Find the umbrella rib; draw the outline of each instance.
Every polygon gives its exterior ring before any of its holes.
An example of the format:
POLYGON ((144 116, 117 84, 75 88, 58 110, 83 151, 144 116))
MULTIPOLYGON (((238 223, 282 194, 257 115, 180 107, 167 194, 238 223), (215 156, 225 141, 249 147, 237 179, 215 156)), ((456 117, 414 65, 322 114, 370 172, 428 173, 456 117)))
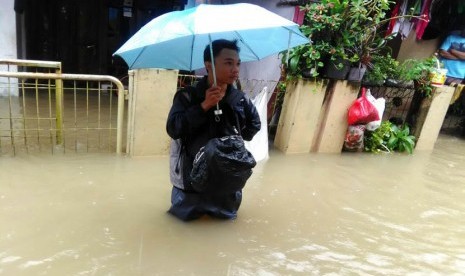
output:
POLYGON ((283 28, 288 30, 289 31, 293 34, 300 35, 298 34, 292 29, 286 26, 283 26, 283 28))
POLYGON ((239 39, 249 50, 256 58, 258 60, 260 60, 259 56, 247 45, 240 34, 236 31, 233 32, 239 37, 239 39))
POLYGON ((192 36, 191 51, 190 62, 189 66, 189 70, 192 71, 193 63, 193 59, 194 53, 193 55, 194 47, 195 39, 195 35, 192 36))
POLYGON ((129 68, 133 68, 132 67, 141 55, 147 48, 147 46, 144 46, 140 52, 139 52, 137 56, 129 67, 129 68))

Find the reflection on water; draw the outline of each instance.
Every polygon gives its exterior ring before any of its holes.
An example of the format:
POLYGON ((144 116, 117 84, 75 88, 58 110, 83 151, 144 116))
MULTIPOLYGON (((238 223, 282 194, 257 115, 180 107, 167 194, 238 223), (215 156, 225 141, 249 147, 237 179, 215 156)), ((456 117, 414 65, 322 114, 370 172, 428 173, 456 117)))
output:
POLYGON ((170 189, 167 157, 128 158, 111 155, 86 155, 0 158, 0 275, 409 275, 461 275, 465 269, 465 206, 464 195, 465 140, 443 136, 438 142, 433 154, 417 153, 413 155, 327 154, 284 155, 273 151, 269 160, 258 165, 244 192, 244 199, 237 221, 219 221, 206 218, 190 223, 180 222, 166 213, 169 203, 170 189))

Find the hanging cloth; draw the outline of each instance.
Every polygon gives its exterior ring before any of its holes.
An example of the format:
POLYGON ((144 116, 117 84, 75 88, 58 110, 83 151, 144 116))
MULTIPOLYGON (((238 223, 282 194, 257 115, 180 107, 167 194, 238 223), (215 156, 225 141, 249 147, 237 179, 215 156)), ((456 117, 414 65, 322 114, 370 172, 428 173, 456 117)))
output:
POLYGON ((295 8, 293 20, 296 24, 301 25, 303 24, 306 13, 305 9, 302 10, 300 7, 301 6, 295 6, 295 8))
MULTIPOLYGON (((396 5, 392 11, 391 15, 391 19, 386 33, 386 36, 397 33, 400 34, 402 40, 406 39, 409 35, 415 24, 415 22, 405 17, 408 13, 409 9, 409 0, 398 0, 396 5)), ((419 5, 417 2, 415 5, 419 5)))
MULTIPOLYGON (((388 36, 397 31, 394 31, 397 20, 398 19, 394 17, 397 17, 399 13, 400 7, 402 3, 402 1, 397 1, 397 2, 394 8, 391 13, 391 18, 389 22, 388 28, 386 32, 386 36, 388 36)), ((405 1, 407 0, 403 0, 405 1)))
POLYGON ((431 5, 433 0, 426 0, 423 5, 421 12, 421 14, 422 20, 418 20, 416 27, 416 36, 418 40, 421 40, 424 32, 430 20, 430 13, 431 5))
MULTIPOLYGON (((404 17, 400 18, 399 17, 394 28, 394 31, 398 32, 401 36, 402 41, 403 40, 407 38, 413 28, 414 23, 404 17)), ((404 0, 404 1, 400 8, 400 16, 404 16, 407 14, 408 10, 408 0, 404 0)))

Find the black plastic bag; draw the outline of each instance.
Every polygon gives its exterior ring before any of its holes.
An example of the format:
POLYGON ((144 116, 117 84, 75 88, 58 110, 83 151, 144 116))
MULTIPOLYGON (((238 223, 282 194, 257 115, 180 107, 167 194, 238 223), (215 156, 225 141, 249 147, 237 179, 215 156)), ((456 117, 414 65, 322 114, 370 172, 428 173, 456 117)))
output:
POLYGON ((208 192, 214 194, 230 193, 236 191, 241 190, 252 173, 252 168, 256 166, 256 161, 252 155, 245 147, 242 137, 234 135, 211 139, 205 146, 200 149, 195 158, 193 164, 193 168, 190 174, 192 187, 199 192, 208 192))

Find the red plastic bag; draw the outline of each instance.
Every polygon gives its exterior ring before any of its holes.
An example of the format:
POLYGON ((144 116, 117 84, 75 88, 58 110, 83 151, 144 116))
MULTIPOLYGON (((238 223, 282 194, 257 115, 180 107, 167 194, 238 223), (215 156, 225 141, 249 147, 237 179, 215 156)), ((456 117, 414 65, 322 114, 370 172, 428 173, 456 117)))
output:
POLYGON ((377 110, 374 104, 370 102, 366 96, 366 88, 362 88, 362 96, 357 99, 353 102, 348 111, 348 125, 366 124, 370 122, 379 120, 379 115, 377 110))

